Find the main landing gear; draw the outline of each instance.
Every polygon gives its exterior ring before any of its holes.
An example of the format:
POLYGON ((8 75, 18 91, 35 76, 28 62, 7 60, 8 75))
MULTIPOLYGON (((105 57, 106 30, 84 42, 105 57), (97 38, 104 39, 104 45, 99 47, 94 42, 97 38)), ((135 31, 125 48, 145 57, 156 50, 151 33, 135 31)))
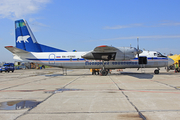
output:
POLYGON ((109 70, 107 69, 102 69, 100 72, 101 77, 102 76, 106 76, 108 74, 109 70))
POLYGON ((92 75, 96 75, 97 74, 102 76, 106 76, 108 74, 109 70, 110 69, 100 69, 102 70, 96 69, 90 69, 90 70, 92 73, 92 75))
POLYGON ((157 68, 158 69, 154 70, 154 74, 159 74, 159 70, 161 69, 157 68))
POLYGON ((104 60, 102 61, 103 63, 103 67, 100 72, 101 77, 102 76, 106 76, 108 74, 109 70, 110 69, 105 69, 104 60))

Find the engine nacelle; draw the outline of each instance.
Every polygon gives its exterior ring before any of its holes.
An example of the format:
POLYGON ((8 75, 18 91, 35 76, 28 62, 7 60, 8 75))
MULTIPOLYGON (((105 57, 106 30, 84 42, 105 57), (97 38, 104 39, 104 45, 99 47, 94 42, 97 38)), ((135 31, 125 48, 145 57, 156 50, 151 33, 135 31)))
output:
POLYGON ((140 53, 138 54, 142 53, 142 50, 137 50, 136 48, 130 47, 122 47, 118 48, 111 50, 112 49, 104 51, 103 50, 101 51, 96 51, 98 50, 92 51, 91 51, 81 56, 82 58, 90 60, 103 60, 107 61, 112 60, 127 60, 134 59, 136 55, 136 54, 140 53))
POLYGON ((116 52, 103 53, 97 52, 89 52, 81 56, 82 58, 90 60, 103 60, 107 61, 111 60, 115 60, 116 52))
POLYGON ((122 47, 118 48, 119 50, 119 52, 118 50, 116 56, 115 60, 127 60, 134 59, 136 55, 136 54, 140 53, 139 54, 143 51, 139 50, 139 52, 136 48, 132 47, 122 47))

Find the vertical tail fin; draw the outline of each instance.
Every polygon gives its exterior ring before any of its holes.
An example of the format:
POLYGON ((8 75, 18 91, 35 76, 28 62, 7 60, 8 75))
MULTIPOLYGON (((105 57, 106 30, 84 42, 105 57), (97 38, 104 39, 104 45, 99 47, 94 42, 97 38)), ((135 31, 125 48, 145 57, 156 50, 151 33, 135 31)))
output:
POLYGON ((35 38, 29 26, 25 20, 22 19, 20 20, 15 21, 15 27, 16 43, 16 47, 23 50, 30 52, 67 52, 64 50, 58 49, 44 45, 38 43, 35 38))
POLYGON ((15 21, 15 25, 16 41, 16 47, 30 52, 42 52, 40 45, 38 44, 30 28, 25 20, 22 19, 20 20, 15 21))

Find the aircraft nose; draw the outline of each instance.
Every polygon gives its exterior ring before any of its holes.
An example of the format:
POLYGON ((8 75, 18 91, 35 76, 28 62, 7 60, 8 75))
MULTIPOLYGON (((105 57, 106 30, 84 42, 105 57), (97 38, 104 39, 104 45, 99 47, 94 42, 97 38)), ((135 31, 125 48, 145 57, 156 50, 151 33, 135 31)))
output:
POLYGON ((169 66, 174 64, 174 60, 170 58, 168 58, 168 66, 169 66))

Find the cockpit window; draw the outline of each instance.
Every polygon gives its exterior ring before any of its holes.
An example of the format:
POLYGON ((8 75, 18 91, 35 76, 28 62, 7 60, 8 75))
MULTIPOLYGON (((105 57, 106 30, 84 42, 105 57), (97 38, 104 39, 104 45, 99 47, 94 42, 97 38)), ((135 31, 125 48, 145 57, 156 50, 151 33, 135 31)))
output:
POLYGON ((158 58, 159 57, 163 55, 161 53, 157 53, 158 58))
POLYGON ((157 56, 160 57, 168 57, 163 55, 160 53, 160 52, 157 52, 157 56))
POLYGON ((156 52, 155 54, 154 52, 154 56, 157 56, 156 52))

